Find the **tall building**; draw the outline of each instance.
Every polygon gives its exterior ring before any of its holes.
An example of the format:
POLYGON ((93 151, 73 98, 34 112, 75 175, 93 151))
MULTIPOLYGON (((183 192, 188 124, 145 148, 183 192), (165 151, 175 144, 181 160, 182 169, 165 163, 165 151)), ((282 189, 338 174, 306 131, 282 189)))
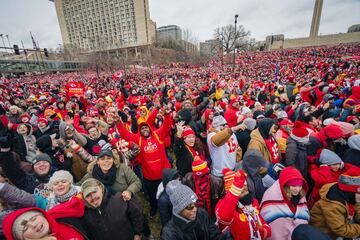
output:
POLYGON ((154 40, 155 32, 152 21, 150 19, 148 0, 56 0, 49 0, 55 2, 55 5, 64 46, 75 46, 90 51, 97 51, 150 45, 154 40))
POLYGON ((200 43, 200 54, 205 56, 209 56, 214 55, 220 52, 221 50, 222 44, 221 40, 217 39, 210 39, 200 43))
POLYGON ((157 28, 157 40, 162 41, 169 39, 176 40, 182 40, 182 34, 181 29, 179 26, 175 25, 166 25, 168 26, 164 26, 157 28))

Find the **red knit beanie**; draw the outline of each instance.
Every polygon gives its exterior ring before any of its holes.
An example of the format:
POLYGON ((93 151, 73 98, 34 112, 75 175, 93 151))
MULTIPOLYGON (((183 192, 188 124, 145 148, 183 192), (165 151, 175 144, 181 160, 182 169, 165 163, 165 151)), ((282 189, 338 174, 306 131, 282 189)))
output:
POLYGON ((298 121, 297 120, 294 124, 294 127, 292 131, 292 134, 297 137, 302 138, 308 136, 308 130, 304 127, 302 127, 302 124, 298 121))
POLYGON ((37 123, 44 122, 47 126, 48 124, 48 123, 47 119, 42 117, 43 118, 39 118, 37 121, 37 123))
POLYGON ((328 139, 338 139, 342 137, 343 137, 343 133, 340 127, 335 125, 336 124, 330 124, 322 129, 324 134, 327 140, 328 139))
POLYGON ((203 160, 198 156, 195 156, 194 160, 192 164, 192 170, 194 173, 195 174, 200 175, 204 175, 210 172, 210 170, 208 166, 207 167, 207 162, 203 160))
POLYGON ((356 167, 357 166, 352 166, 349 170, 342 174, 340 176, 338 180, 338 185, 339 189, 343 191, 356 193, 360 193, 360 168, 356 167))
POLYGON ((20 116, 20 121, 23 123, 29 123, 29 122, 31 118, 31 116, 27 113, 22 113, 20 116))
POLYGON ((222 101, 220 103, 219 101, 219 105, 224 111, 226 107, 226 103, 222 101))
POLYGON ((190 128, 192 127, 186 127, 183 133, 183 138, 185 138, 190 135, 195 135, 194 131, 190 128))

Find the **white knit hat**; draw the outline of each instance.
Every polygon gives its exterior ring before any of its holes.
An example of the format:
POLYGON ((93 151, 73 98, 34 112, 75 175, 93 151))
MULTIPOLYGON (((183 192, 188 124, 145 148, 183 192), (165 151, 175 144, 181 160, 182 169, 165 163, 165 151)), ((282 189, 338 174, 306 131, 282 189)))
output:
POLYGON ((48 184, 47 184, 50 189, 52 189, 55 182, 63 180, 67 180, 71 185, 73 182, 73 177, 68 171, 62 170, 58 170, 60 171, 56 171, 49 180, 48 184))

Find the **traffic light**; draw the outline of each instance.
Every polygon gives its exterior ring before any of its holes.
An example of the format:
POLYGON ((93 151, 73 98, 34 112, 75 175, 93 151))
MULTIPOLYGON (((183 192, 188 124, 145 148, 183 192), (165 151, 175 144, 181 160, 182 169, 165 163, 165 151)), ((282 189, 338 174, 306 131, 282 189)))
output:
POLYGON ((47 48, 44 48, 44 55, 47 57, 49 57, 49 54, 47 48))
POLYGON ((16 55, 20 55, 20 53, 18 45, 13 45, 13 48, 16 55))

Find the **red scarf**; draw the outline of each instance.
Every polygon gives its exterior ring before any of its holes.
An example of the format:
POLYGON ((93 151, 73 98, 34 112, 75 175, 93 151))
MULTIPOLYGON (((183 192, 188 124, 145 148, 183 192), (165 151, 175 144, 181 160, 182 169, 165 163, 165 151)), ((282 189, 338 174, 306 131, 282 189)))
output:
POLYGON ((280 161, 279 154, 279 149, 276 141, 271 135, 268 139, 264 139, 271 156, 271 163, 273 163, 274 164, 279 162, 280 161))
POLYGON ((210 217, 212 216, 211 210, 210 195, 210 177, 209 173, 203 176, 197 174, 202 174, 199 172, 193 172, 194 179, 195 185, 195 191, 198 198, 197 202, 197 206, 201 207, 207 211, 210 217))
POLYGON ((201 154, 192 147, 188 146, 185 142, 185 145, 188 150, 192 156, 193 159, 197 156, 201 158, 201 159, 205 161, 205 156, 201 154))

